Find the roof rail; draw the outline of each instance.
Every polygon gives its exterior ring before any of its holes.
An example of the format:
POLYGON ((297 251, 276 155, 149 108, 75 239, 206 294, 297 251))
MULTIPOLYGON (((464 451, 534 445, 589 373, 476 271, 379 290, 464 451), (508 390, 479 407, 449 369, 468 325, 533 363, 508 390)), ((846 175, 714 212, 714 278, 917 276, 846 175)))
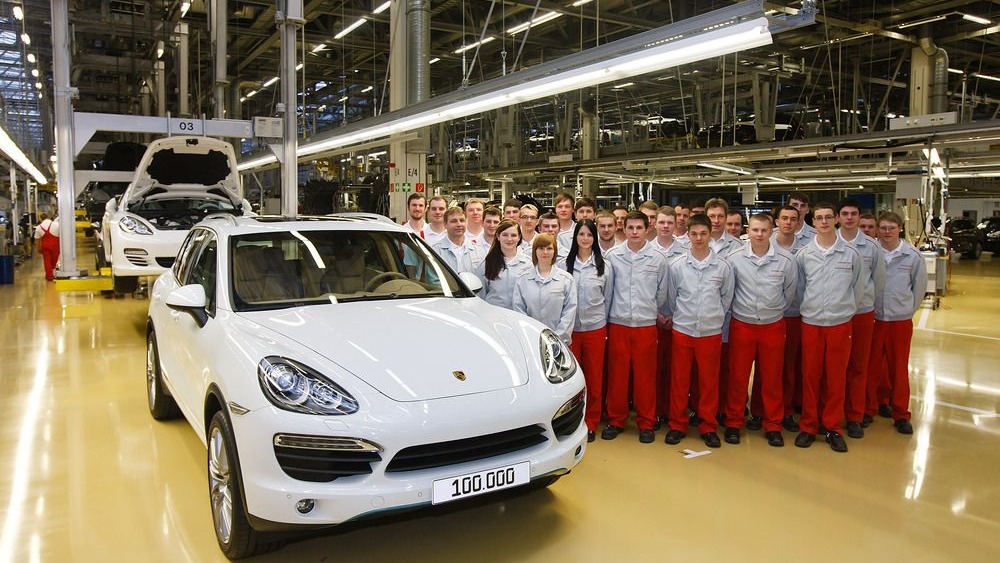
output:
POLYGON ((389 218, 381 214, 364 212, 341 212, 337 213, 329 214, 328 217, 331 217, 347 219, 363 221, 371 221, 384 222, 395 225, 397 224, 389 218))

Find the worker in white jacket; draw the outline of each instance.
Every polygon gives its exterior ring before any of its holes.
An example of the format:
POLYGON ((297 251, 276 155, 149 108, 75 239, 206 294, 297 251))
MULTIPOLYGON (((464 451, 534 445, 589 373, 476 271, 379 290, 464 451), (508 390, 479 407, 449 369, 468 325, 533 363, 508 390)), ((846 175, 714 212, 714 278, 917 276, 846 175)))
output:
MULTIPOLYGON (((891 391, 890 404, 897 431, 902 434, 912 434, 911 414, 908 408, 910 395, 908 360, 913 329, 912 317, 921 304, 927 289, 928 281, 926 267, 923 257, 912 245, 900 238, 904 225, 901 217, 892 211, 879 216, 879 241, 885 253, 886 279, 882 292, 875 296, 875 327, 872 342, 871 366, 879 366, 884 357, 891 391)), ((869 373, 864 421, 870 424, 878 409, 878 387, 887 374, 869 373)))
POLYGON ((509 309, 513 309, 513 301, 514 287, 517 280, 528 273, 533 267, 530 257, 519 251, 520 235, 518 224, 510 219, 503 219, 497 227, 494 242, 485 258, 475 272, 483 282, 483 288, 478 295, 489 303, 509 309))
POLYGON ((554 331, 567 346, 571 343, 577 308, 577 295, 573 276, 561 269, 555 268, 555 259, 557 251, 555 238, 549 235, 541 234, 535 237, 532 250, 532 261, 535 267, 517 279, 514 287, 513 308, 539 321, 554 331))
POLYGON ((477 245, 466 238, 466 223, 465 212, 459 207, 455 206, 448 209, 445 213, 445 222, 447 233, 446 238, 437 244, 433 248, 440 258, 449 264, 456 273, 473 272, 482 260, 484 256, 477 245))

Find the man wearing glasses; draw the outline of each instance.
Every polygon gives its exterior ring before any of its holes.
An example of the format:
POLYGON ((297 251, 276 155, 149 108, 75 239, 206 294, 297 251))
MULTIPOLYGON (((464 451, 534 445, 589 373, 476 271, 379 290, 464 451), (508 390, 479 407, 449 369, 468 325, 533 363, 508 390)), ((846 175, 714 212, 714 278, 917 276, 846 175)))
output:
POLYGON ((802 323, 802 415, 799 421, 801 431, 794 442, 797 447, 808 448, 813 442, 822 422, 826 432, 826 440, 835 452, 846 452, 848 448, 839 430, 844 414, 846 372, 851 350, 852 320, 865 294, 865 266, 860 254, 837 235, 835 206, 829 203, 820 203, 814 208, 813 219, 817 232, 816 237, 795 255, 799 280, 798 293, 802 323))
POLYGON ((536 230, 539 218, 539 211, 533 204, 525 204, 519 209, 518 222, 521 231, 522 241, 519 246, 519 250, 527 252, 530 257, 532 243, 537 233, 536 230))

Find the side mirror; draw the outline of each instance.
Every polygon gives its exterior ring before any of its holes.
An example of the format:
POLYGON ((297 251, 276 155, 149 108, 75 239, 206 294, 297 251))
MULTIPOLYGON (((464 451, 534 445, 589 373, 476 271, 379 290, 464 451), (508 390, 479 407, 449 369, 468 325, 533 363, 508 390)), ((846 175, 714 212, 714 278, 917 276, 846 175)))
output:
POLYGON ((190 314, 195 320, 199 327, 203 327, 207 323, 208 317, 206 308, 207 302, 205 291, 203 286, 196 284, 189 284, 181 287, 173 291, 166 297, 165 302, 168 307, 172 309, 190 314))
POLYGON ((477 293, 482 290, 483 284, 479 277, 470 272, 460 272, 459 277, 463 282, 472 292, 477 293))

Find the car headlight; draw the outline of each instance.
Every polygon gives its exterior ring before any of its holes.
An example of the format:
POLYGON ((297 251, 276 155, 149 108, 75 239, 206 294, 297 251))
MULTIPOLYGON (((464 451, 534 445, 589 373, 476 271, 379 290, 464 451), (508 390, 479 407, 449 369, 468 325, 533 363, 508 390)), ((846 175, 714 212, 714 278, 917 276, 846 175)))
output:
POLYGON ((544 329, 540 335, 540 353, 543 372, 548 380, 552 383, 561 383, 572 377, 576 370, 576 360, 566 346, 552 330, 544 329))
POLYGON ((995 231, 988 233, 985 238, 992 239, 996 239, 1000 238, 1000 231, 995 231))
POLYGON ((152 231, 146 224, 131 217, 125 216, 120 219, 119 224, 120 228, 124 231, 142 235, 152 235, 152 231))
POLYGON ((281 409, 308 414, 333 415, 352 414, 358 410, 358 403, 350 394, 325 377, 298 362, 277 356, 268 356, 261 360, 258 366, 258 381, 265 395, 273 404, 281 409))

